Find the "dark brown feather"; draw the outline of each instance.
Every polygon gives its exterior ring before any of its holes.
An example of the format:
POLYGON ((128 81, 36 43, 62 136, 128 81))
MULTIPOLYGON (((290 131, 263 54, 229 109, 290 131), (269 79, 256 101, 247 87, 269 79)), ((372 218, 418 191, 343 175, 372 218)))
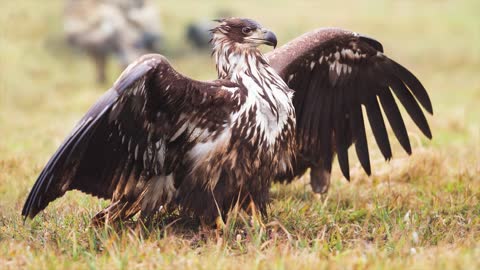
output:
MULTIPOLYGON (((424 87, 412 73, 383 54, 383 47, 379 41, 344 30, 332 28, 326 28, 307 33, 266 55, 269 62, 295 92, 293 101, 297 114, 297 130, 298 154, 304 162, 294 164, 300 168, 306 168, 328 162, 331 168, 331 147, 337 153, 340 167, 344 176, 350 179, 348 149, 353 142, 362 167, 367 174, 371 174, 368 144, 366 139, 365 126, 361 107, 364 106, 377 144, 386 160, 392 157, 391 147, 377 98, 381 101, 384 112, 397 138, 404 149, 410 154, 411 148, 404 122, 391 92, 392 89, 416 124, 427 137, 431 139, 431 133, 426 119, 417 101, 429 112, 433 111, 429 97, 424 87)), ((294 177, 303 174, 304 170, 294 168, 294 177)))
POLYGON ((399 110, 391 92, 386 86, 379 93, 379 98, 383 109, 393 131, 399 142, 406 152, 410 155, 412 152, 411 147, 406 128, 399 110))
POLYGON ((388 135, 382 114, 376 96, 372 96, 367 98, 365 104, 367 115, 376 141, 378 146, 384 157, 387 160, 391 159, 392 153, 391 147, 389 141, 388 135))
MULTIPOLYGON (((240 103, 229 93, 218 89, 224 86, 230 87, 236 85, 230 82, 218 81, 202 83, 185 78, 174 71, 164 57, 157 55, 146 55, 127 68, 115 84, 85 115, 71 134, 60 147, 48 163, 38 178, 27 199, 22 212, 25 217, 33 217, 51 202, 69 190, 76 189, 95 196, 116 201, 122 200, 132 206, 142 193, 147 182, 155 175, 163 175, 171 173, 175 168, 174 161, 187 150, 172 151, 173 155, 165 155, 165 160, 159 160, 159 147, 168 147, 169 141, 183 124, 178 124, 180 114, 186 115, 189 121, 195 121, 200 128, 208 128, 212 133, 221 128, 228 115, 240 103)), ((191 147, 191 138, 187 134, 179 137, 182 147, 191 147)))

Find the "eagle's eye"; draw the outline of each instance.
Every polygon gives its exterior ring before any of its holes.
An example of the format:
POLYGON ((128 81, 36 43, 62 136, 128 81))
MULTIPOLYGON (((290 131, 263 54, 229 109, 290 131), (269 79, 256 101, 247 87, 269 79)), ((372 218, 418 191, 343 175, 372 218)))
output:
POLYGON ((249 27, 246 27, 242 28, 242 33, 245 34, 250 34, 252 31, 253 30, 249 27))

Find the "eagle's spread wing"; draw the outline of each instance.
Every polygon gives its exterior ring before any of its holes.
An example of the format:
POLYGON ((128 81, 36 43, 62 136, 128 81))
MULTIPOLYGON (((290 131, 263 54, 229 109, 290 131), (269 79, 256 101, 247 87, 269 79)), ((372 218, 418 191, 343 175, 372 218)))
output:
POLYGON ((333 153, 337 151, 340 167, 345 177, 349 180, 349 166, 347 149, 353 143, 362 166, 367 173, 371 173, 369 155, 361 104, 364 106, 376 141, 385 159, 391 159, 392 153, 386 129, 378 101, 380 101, 381 106, 398 140, 407 153, 411 154, 411 148, 405 125, 392 93, 394 93, 418 127, 428 138, 432 137, 430 128, 419 104, 430 113, 434 112, 429 97, 425 89, 416 77, 408 70, 385 55, 381 44, 375 40, 350 32, 339 29, 327 28, 310 32, 290 42, 267 55, 269 62, 295 92, 293 100, 297 116, 297 139, 301 156, 312 162, 322 161, 327 164, 331 164, 333 153))
POLYGON ((27 199, 22 212, 24 216, 33 217, 52 201, 61 196, 68 190, 76 189, 102 198, 127 197, 142 190, 153 176, 169 174, 177 162, 185 152, 181 151, 196 139, 203 132, 213 132, 225 126, 229 113, 229 102, 233 102, 232 93, 224 89, 236 86, 224 81, 201 82, 192 80, 181 75, 172 68, 165 58, 159 55, 146 55, 128 67, 110 90, 103 95, 81 120, 52 157, 38 178, 27 199))

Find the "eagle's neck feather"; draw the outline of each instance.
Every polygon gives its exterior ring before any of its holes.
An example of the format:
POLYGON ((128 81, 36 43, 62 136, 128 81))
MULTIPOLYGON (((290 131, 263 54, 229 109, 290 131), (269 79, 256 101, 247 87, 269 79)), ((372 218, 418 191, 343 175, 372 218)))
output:
POLYGON ((269 64, 267 60, 257 48, 246 45, 235 43, 231 43, 224 40, 215 40, 214 36, 214 49, 213 54, 216 60, 219 79, 224 79, 229 80, 245 87, 248 93, 248 96, 242 108, 234 115, 233 120, 248 112, 253 108, 257 112, 255 115, 255 120, 258 130, 253 130, 254 134, 253 139, 258 136, 265 137, 266 144, 273 145, 277 141, 282 131, 286 126, 289 118, 294 118, 294 110, 292 102, 293 90, 292 92, 283 80, 269 64), (258 132, 262 134, 255 134, 258 132))
MULTIPOLYGON (((244 75, 251 77, 253 77, 261 83, 267 81, 272 87, 287 93, 291 91, 280 76, 275 72, 261 52, 257 48, 247 44, 240 44, 228 41, 224 36, 219 37, 214 37, 212 42, 214 46, 212 55, 214 56, 216 62, 216 66, 219 79, 225 79, 237 83, 242 84, 241 80, 244 75)), ((268 87, 269 85, 264 85, 268 87)))

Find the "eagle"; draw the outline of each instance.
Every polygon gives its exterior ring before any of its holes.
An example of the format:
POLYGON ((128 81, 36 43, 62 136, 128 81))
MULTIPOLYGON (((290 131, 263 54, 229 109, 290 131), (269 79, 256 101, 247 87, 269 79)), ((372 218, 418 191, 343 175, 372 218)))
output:
POLYGON ((410 153, 411 149, 406 129, 393 94, 398 98, 414 121, 427 137, 431 138, 431 133, 421 107, 432 114, 432 106, 425 88, 411 72, 385 55, 379 42, 354 32, 333 28, 323 28, 308 33, 265 55, 258 49, 261 44, 277 47, 276 35, 251 19, 239 18, 220 19, 212 32, 213 57, 216 61, 217 79, 210 81, 198 81, 178 73, 162 55, 154 54, 144 55, 127 67, 114 84, 88 111, 50 159, 36 181, 23 207, 22 216, 33 218, 51 202, 71 189, 109 200, 111 204, 94 216, 93 221, 97 223, 128 219, 138 214, 140 220, 147 220, 157 214, 169 214, 175 211, 209 222, 222 218, 235 206, 267 216, 270 186, 274 180, 282 177, 289 180, 309 167, 320 168, 320 172, 330 172, 332 161, 336 152, 343 175, 349 179, 348 149, 353 143, 361 164, 367 173, 371 171, 362 107, 364 107, 378 145, 386 160, 393 156, 379 103, 401 145, 410 153))

